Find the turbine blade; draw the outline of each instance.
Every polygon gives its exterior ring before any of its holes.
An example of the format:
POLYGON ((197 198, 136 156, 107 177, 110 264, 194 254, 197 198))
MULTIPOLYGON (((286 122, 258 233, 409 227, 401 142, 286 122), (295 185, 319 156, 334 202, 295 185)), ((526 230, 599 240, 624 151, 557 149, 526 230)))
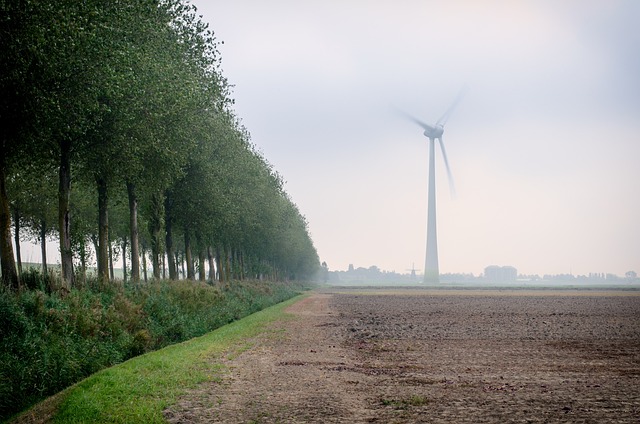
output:
POLYGON ((402 110, 394 107, 392 107, 394 111, 398 114, 411 121, 412 121, 420 126, 427 131, 434 131, 435 129, 433 126, 429 125, 413 116, 402 110))
POLYGON ((468 90, 468 86, 466 85, 462 87, 462 88, 452 104, 437 122, 436 125, 444 126, 452 113, 465 95, 468 90))
POLYGON ((449 183, 450 193, 453 199, 456 195, 454 182, 452 174, 449 165, 444 145, 442 138, 439 138, 438 140, 443 157, 447 173, 449 183))

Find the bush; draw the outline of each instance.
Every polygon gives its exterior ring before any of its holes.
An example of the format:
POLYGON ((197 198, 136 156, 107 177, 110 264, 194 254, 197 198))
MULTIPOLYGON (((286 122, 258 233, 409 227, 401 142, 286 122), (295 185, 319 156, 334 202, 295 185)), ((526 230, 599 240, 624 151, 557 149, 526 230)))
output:
POLYGON ((171 282, 165 281, 136 286, 116 284, 100 288, 100 284, 88 284, 82 289, 75 289, 65 295, 46 292, 48 278, 40 275, 41 281, 32 272, 28 290, 16 294, 0 288, 0 421, 55 393, 97 371, 145 352, 202 335, 223 325, 294 296, 302 290, 301 286, 282 283, 248 282, 235 282, 222 286, 190 281, 171 282))
POLYGON ((35 268, 29 267, 22 272, 20 277, 21 283, 24 286, 29 290, 39 290, 43 291, 48 290, 50 284, 48 275, 43 275, 39 268, 35 268))

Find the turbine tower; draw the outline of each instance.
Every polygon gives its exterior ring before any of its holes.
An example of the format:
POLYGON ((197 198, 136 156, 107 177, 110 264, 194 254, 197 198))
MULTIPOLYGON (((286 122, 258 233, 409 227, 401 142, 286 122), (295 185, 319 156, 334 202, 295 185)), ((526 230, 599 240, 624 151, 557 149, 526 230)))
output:
POLYGON ((437 243, 436 212, 436 204, 435 163, 435 140, 438 140, 444 161, 451 191, 454 191, 453 180, 442 139, 445 124, 456 107, 466 92, 466 87, 463 88, 453 103, 436 123, 435 125, 430 125, 404 112, 400 112, 405 116, 420 126, 424 129, 424 134, 429 140, 429 167, 428 200, 427 233, 425 263, 423 283, 439 283, 439 273, 437 243))

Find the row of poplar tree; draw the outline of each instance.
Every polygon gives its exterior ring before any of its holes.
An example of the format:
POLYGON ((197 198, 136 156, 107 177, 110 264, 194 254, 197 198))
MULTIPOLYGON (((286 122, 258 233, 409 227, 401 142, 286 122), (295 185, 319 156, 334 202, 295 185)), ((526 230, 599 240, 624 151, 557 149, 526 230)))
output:
POLYGON ((42 242, 43 264, 46 268, 46 239, 53 237, 60 240, 61 278, 67 289, 86 271, 91 252, 95 252, 99 279, 109 280, 109 259, 115 247, 131 263, 131 280, 140 280, 141 257, 148 251, 155 279, 161 277, 166 262, 170 279, 178 278, 178 265, 186 262, 187 278, 205 278, 205 262, 212 278, 307 278, 318 269, 318 257, 302 215, 283 189, 283 181, 254 146, 233 112, 229 84, 222 75, 217 41, 192 4, 182 0, 0 0, 0 124, 2 152, 0 159, 0 248, 3 284, 16 289, 20 284, 19 239, 31 236, 42 242), (18 252, 12 250, 12 230, 18 252))

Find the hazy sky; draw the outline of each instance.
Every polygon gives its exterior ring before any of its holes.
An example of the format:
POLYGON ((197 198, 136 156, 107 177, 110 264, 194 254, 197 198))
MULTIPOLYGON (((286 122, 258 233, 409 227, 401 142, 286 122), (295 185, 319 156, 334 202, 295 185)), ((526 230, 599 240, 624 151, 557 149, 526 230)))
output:
POLYGON ((444 140, 456 185, 456 197, 450 195, 440 151, 436 159, 440 272, 471 272, 479 275, 487 265, 512 265, 524 274, 611 272, 621 275, 630 270, 640 271, 640 55, 640 1, 567 1, 299 1, 201 0, 193 2, 221 41, 223 73, 234 86, 235 109, 252 135, 252 140, 287 181, 286 189, 307 219, 320 258, 334 270, 373 265, 400 272, 424 267, 428 160, 428 141, 418 126, 393 114, 391 104, 432 123, 442 115, 465 83, 470 89, 445 128, 444 140))

